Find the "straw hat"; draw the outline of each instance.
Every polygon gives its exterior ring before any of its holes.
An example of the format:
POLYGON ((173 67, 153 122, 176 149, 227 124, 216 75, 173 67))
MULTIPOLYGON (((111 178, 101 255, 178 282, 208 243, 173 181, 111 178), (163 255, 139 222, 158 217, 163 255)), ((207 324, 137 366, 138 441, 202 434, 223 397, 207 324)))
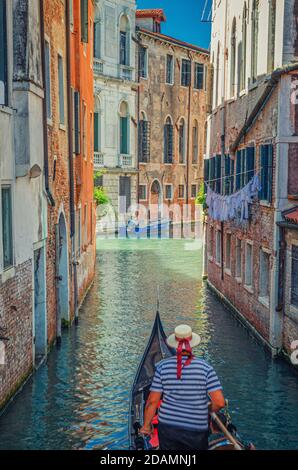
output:
POLYGON ((188 339, 190 344, 191 348, 195 347, 199 345, 201 341, 201 339, 199 335, 193 332, 191 327, 187 325, 180 325, 175 328, 175 333, 170 335, 167 339, 167 344, 171 347, 177 349, 179 344, 178 339, 188 339))

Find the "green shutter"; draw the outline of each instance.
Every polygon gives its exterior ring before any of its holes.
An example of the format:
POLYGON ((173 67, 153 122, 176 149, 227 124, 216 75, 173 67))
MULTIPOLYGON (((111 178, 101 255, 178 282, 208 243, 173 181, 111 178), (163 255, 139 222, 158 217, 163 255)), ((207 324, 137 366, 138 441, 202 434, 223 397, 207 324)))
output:
POLYGON ((128 154, 128 118, 126 117, 121 117, 120 120, 120 153, 126 155, 124 154, 128 154))
POLYGON ((268 202, 272 203, 273 176, 273 145, 268 145, 268 202))
POLYGON ((6 21, 6 0, 0 0, 0 104, 7 104, 7 42, 6 21))
POLYGON ((241 185, 241 151, 237 151, 236 158, 236 191, 238 191, 240 189, 241 185))
POLYGON ((94 114, 94 150, 95 152, 99 152, 99 115, 96 111, 94 114))
POLYGON ((254 175, 255 163, 255 148, 253 147, 248 147, 246 150, 246 160, 245 179, 245 184, 246 184, 252 179, 254 175))

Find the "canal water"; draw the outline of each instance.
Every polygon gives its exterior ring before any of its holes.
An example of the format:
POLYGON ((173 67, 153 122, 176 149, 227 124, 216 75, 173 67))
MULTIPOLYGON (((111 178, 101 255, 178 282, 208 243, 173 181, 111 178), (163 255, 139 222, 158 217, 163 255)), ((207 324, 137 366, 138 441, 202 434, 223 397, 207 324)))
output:
POLYGON ((196 354, 205 357, 216 369, 223 385, 233 419, 244 438, 255 443, 259 449, 298 449, 298 378, 283 361, 273 362, 264 349, 252 339, 244 328, 240 326, 230 313, 200 281, 201 253, 195 246, 182 240, 98 240, 97 277, 80 313, 80 325, 64 332, 60 349, 54 348, 47 361, 27 383, 21 392, 0 418, 0 449, 126 449, 128 443, 127 434, 128 404, 130 387, 154 320, 158 286, 160 294, 160 312, 166 331, 170 333, 176 324, 187 321, 204 339, 196 354))

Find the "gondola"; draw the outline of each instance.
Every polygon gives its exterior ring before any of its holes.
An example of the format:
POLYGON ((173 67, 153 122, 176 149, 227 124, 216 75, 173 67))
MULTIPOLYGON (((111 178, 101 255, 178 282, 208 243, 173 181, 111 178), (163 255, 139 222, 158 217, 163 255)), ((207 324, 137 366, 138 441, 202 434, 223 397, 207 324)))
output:
MULTIPOLYGON (((175 350, 169 347, 166 342, 166 336, 161 321, 159 313, 157 312, 151 335, 139 366, 137 372, 131 391, 130 400, 129 423, 129 446, 130 450, 154 450, 158 449, 158 437, 157 428, 158 416, 154 419, 155 427, 153 435, 144 437, 139 432, 143 423, 144 409, 149 394, 149 390, 154 376, 155 369, 155 365, 160 361, 175 354, 175 350)), ((249 450, 253 448, 251 444, 245 445, 241 440, 234 425, 233 425, 227 412, 218 413, 210 425, 209 450, 240 450, 249 450), (228 433, 223 433, 221 427, 221 422, 228 433)))

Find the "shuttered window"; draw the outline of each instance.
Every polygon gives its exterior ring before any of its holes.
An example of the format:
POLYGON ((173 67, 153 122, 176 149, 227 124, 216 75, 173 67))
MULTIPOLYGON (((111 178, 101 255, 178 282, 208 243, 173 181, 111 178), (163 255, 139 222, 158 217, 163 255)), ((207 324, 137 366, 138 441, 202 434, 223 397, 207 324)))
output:
POLYGON ((170 120, 168 119, 164 127, 164 163, 173 163, 173 126, 170 120))
POLYGON ((196 164, 198 161, 198 125, 196 121, 193 127, 192 138, 192 163, 196 164))
POLYGON ((88 8, 88 4, 89 0, 81 0, 81 41, 85 43, 88 43, 88 33, 89 21, 88 8))
POLYGON ((49 43, 45 40, 45 82, 46 96, 46 100, 47 118, 50 119, 52 118, 51 103, 51 90, 50 69, 50 47, 49 43))
POLYGON ((264 145, 260 146, 260 163, 261 185, 261 190, 259 196, 262 201, 272 202, 272 187, 273 165, 273 147, 270 143, 270 145, 264 145))
POLYGON ((215 191, 218 193, 222 192, 221 191, 221 155, 216 155, 215 160, 215 191))
POLYGON ((94 22, 94 36, 93 40, 94 42, 93 46, 94 58, 100 59, 101 57, 101 25, 100 20, 98 20, 94 22))
POLYGON ((179 184, 178 191, 178 198, 182 199, 184 198, 185 188, 185 187, 182 183, 180 186, 179 184))
POLYGON ((1 190, 2 206, 1 204, 2 212, 2 238, 3 260, 3 266, 5 270, 13 265, 13 248, 12 225, 12 201, 11 186, 4 186, 1 190))
POLYGON ((235 160, 231 159, 230 155, 225 155, 225 174, 224 183, 223 194, 227 195, 231 195, 233 193, 234 189, 234 161, 235 160))
POLYGON ((150 161, 150 139, 151 127, 150 122, 143 119, 139 121, 139 161, 142 162, 146 163, 150 161))
POLYGON ((196 184, 192 184, 191 187, 191 198, 196 198, 197 194, 197 186, 196 184))
POLYGON ((128 65, 127 42, 127 34, 125 31, 121 31, 120 34, 120 64, 123 65, 128 65))
POLYGON ((124 117, 120 117, 120 153, 126 155, 128 154, 128 117, 126 116, 124 117))
POLYGON ((246 149, 245 168, 245 172, 244 185, 248 183, 253 177, 255 172, 255 147, 249 147, 246 149))
POLYGON ((58 55, 58 71, 59 91, 59 120, 60 124, 65 124, 65 119, 64 98, 64 80, 63 61, 62 56, 58 55))
POLYGON ((173 194, 172 188, 173 189, 171 184, 165 186, 165 199, 168 200, 172 200, 173 194))
POLYGON ((139 71, 140 77, 145 79, 147 78, 148 58, 148 49, 142 46, 140 47, 139 56, 139 71))
POLYGON ((298 307, 298 246, 296 246, 292 245, 292 265, 291 286, 291 304, 295 306, 296 307, 298 307))
POLYGON ((0 0, 0 104, 7 105, 8 101, 8 93, 7 72, 7 39, 6 16, 6 0, 0 0))
POLYGON ((174 61, 173 56, 168 54, 166 57, 166 83, 169 84, 173 84, 174 82, 174 61))
POLYGON ((94 150, 95 152, 99 152, 100 150, 100 116, 98 112, 94 112, 94 150))
POLYGON ((80 94, 78 91, 74 91, 74 151, 76 154, 80 154, 80 94))
POLYGON ((210 159, 205 159, 204 162, 204 182, 208 184, 209 186, 209 173, 210 159))
POLYGON ((147 186, 142 184, 140 185, 139 186, 139 200, 146 200, 147 198, 147 186))
POLYGON ((183 164, 184 162, 185 164, 185 124, 183 118, 180 122, 179 129, 179 163, 183 164))
POLYGON ((181 85, 184 86, 189 86, 191 82, 191 61, 187 59, 182 59, 181 70, 181 85))
POLYGON ((210 159, 209 170, 209 184, 212 190, 215 190, 216 183, 215 180, 216 176, 215 169, 215 157, 213 157, 210 159))
POLYGON ((197 89, 203 89, 204 87, 204 64, 196 63, 195 64, 195 73, 194 88, 197 89))

